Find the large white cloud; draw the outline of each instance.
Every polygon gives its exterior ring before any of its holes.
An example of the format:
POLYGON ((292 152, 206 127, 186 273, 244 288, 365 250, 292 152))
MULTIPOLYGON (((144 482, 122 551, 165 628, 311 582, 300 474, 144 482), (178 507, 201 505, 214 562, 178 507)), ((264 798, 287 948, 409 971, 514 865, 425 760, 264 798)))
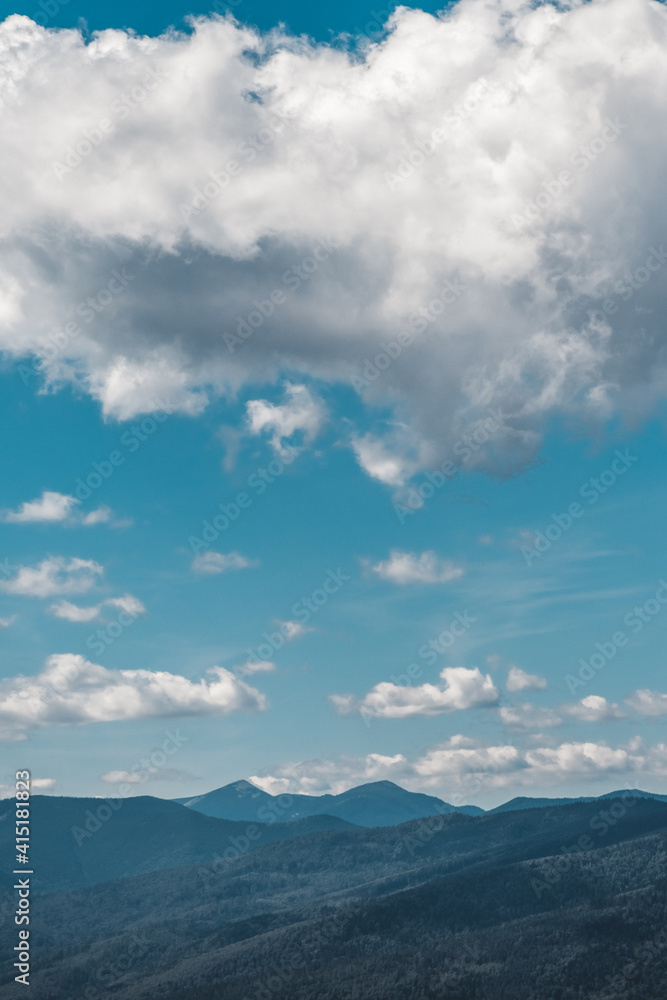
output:
POLYGON ((331 695, 330 699, 340 715, 359 711, 364 717, 393 718, 404 718, 417 715, 433 715, 472 708, 493 706, 499 702, 500 694, 489 674, 483 675, 477 667, 470 669, 463 667, 446 667, 439 674, 445 683, 443 687, 428 683, 415 686, 403 686, 390 682, 379 682, 361 700, 349 695, 331 695))
POLYGON ((223 668, 215 667, 208 671, 208 678, 197 681, 163 671, 135 670, 111 670, 86 660, 78 654, 56 654, 49 657, 42 672, 32 677, 20 676, 0 681, 0 731, 7 738, 24 730, 49 724, 103 722, 136 719, 182 716, 223 716, 235 711, 260 711, 266 708, 266 696, 223 668))
POLYGON ((472 461, 506 469, 528 459, 538 445, 540 428, 555 410, 575 410, 586 419, 644 411, 665 389, 663 180, 667 158, 667 12, 654 0, 567 0, 556 7, 517 0, 463 0, 439 16, 402 8, 392 17, 388 38, 368 47, 362 60, 330 46, 251 31, 220 20, 199 20, 192 35, 139 38, 111 29, 85 42, 77 31, 47 31, 16 15, 0 26, 4 164, 0 189, 0 347, 14 355, 37 352, 42 374, 54 383, 74 378, 119 419, 154 408, 162 397, 183 411, 199 413, 208 395, 299 373, 325 381, 365 379, 357 385, 368 406, 394 404, 401 423, 377 425, 375 438, 350 437, 372 474, 398 484, 415 461, 424 466, 447 453, 471 421, 502 405, 503 427, 472 461))

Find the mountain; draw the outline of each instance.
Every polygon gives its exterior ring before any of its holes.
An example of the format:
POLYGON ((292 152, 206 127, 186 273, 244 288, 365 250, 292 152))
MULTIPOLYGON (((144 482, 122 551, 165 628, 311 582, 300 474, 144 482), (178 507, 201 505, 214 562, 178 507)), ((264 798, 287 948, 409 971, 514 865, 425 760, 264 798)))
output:
MULTIPOLYGON (((39 897, 30 920, 36 949, 32 978, 34 993, 44 1000, 110 996, 120 1000, 316 1000, 622 1000, 663 1000, 667 994, 666 899, 667 803, 619 798, 602 809, 599 801, 471 816, 455 813, 411 821, 394 827, 327 830, 264 845, 250 853, 241 853, 213 873, 209 866, 176 867, 39 897)), ((15 905, 13 893, 0 891, 0 913, 15 905)), ((6 962, 0 969, 0 990, 12 977, 6 962)))
MULTIPOLYGON (((30 860, 35 872, 32 885, 36 891, 52 891, 66 887, 74 888, 160 870, 197 864, 210 866, 216 858, 231 859, 269 843, 326 830, 343 830, 352 828, 351 824, 339 818, 320 815, 289 822, 267 824, 230 821, 208 817, 173 802, 147 796, 140 796, 123 799, 75 798, 37 795, 31 797, 31 829, 30 860)), ((10 858, 14 844, 13 799, 0 800, 0 855, 10 858)))
POLYGON ((600 796, 584 796, 576 798, 541 798, 517 797, 489 811, 491 813, 495 813, 536 808, 542 808, 552 805, 563 805, 577 803, 585 803, 603 801, 607 799, 628 798, 639 798, 667 802, 667 796, 656 793, 651 793, 635 789, 630 790, 626 789, 607 793, 600 796))
POLYGON ((390 781, 381 781, 364 784, 336 795, 327 794, 316 796, 297 794, 271 795, 247 781, 241 780, 202 795, 190 798, 180 798, 173 801, 208 816, 230 820, 242 820, 267 823, 292 820, 322 814, 338 817, 359 826, 372 827, 396 825, 409 820, 456 812, 472 815, 482 814, 484 810, 474 806, 455 807, 434 796, 408 791, 390 781))

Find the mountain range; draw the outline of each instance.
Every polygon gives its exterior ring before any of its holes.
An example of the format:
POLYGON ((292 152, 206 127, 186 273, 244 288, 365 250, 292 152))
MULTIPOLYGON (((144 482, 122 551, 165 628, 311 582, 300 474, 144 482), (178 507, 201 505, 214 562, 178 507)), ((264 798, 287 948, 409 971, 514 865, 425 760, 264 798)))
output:
MULTIPOLYGON (((663 1000, 667 993, 667 803, 651 796, 617 793, 586 801, 507 808, 470 816, 454 810, 383 827, 354 826, 340 817, 313 816, 268 823, 208 817, 185 805, 144 796, 126 800, 114 811, 106 800, 35 796, 31 818, 35 897, 32 908, 33 994, 43 1000, 200 1000, 442 1000, 663 1000)), ((0 850, 10 857, 13 800, 0 803, 0 850)), ((15 894, 6 880, 0 887, 0 923, 13 921, 15 894)), ((13 975, 6 961, 0 968, 0 990, 11 997, 13 975)), ((368 794, 392 799, 397 793, 374 782, 368 794)))
MULTIPOLYGON (((327 794, 319 795, 290 794, 272 795, 246 780, 240 780, 198 796, 172 800, 205 815, 222 819, 256 821, 268 823, 296 820, 315 815, 327 815, 345 820, 358 826, 371 827, 395 825, 414 819, 456 812, 473 816, 481 815, 486 811, 475 805, 454 806, 437 797, 408 791, 390 781, 380 781, 363 784, 336 795, 327 794)), ((596 796, 574 798, 539 798, 517 797, 489 811, 490 813, 596 801, 596 796)), ((600 799, 628 796, 667 801, 667 796, 633 789, 605 793, 600 799)))

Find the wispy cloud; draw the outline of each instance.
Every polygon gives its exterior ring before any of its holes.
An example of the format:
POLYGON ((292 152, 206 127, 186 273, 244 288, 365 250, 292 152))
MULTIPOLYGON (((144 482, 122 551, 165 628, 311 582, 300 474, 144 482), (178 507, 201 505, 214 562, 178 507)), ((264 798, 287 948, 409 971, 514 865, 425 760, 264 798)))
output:
POLYGON ((252 567, 258 565, 257 560, 252 560, 237 552, 232 552, 225 554, 213 551, 198 554, 193 560, 191 566, 194 572, 201 575, 213 575, 222 573, 232 570, 238 570, 252 567))

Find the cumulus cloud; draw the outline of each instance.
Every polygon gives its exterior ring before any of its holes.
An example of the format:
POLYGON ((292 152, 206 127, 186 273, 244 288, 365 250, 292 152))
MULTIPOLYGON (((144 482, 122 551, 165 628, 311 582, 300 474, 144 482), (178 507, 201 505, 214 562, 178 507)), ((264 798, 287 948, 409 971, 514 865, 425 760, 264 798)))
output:
POLYGON ((433 715, 472 708, 494 706, 501 696, 488 674, 484 676, 478 668, 445 667, 439 675, 445 682, 444 688, 431 684, 412 686, 402 686, 389 682, 382 682, 376 685, 361 700, 349 695, 331 695, 330 700, 340 715, 358 711, 367 717, 390 718, 404 718, 417 715, 433 715))
POLYGON ((40 498, 29 502, 25 502, 15 511, 5 511, 0 518, 7 523, 79 523, 87 526, 112 521, 113 514, 110 508, 103 506, 84 515, 78 510, 79 500, 72 496, 53 491, 44 491, 40 498))
POLYGON ((556 712, 548 708, 536 707, 528 703, 524 703, 500 708, 499 712, 502 722, 507 728, 518 731, 524 731, 555 727, 561 724, 562 720, 556 712))
MULTIPOLYGON (((339 47, 255 31, 220 19, 196 19, 192 33, 148 38, 113 29, 86 39, 76 30, 47 31, 16 14, 0 25, 6 160, 0 203, 3 235, 0 292, 0 349, 17 359, 38 356, 40 376, 53 388, 73 380, 119 420, 150 411, 166 395, 180 412, 199 413, 210 396, 289 378, 355 383, 377 442, 386 438, 375 417, 390 410, 409 428, 422 466, 449 455, 471 423, 499 405, 506 415, 501 431, 479 451, 478 464, 509 473, 532 459, 543 428, 558 411, 578 415, 582 426, 618 414, 643 414, 665 395, 666 283, 650 269, 663 268, 662 183, 666 162, 667 42, 664 5, 647 0, 572 0, 559 6, 504 0, 461 0, 438 15, 401 7, 391 17, 387 38, 366 47, 360 60, 339 47), (243 328, 258 302, 271 318, 230 353, 222 335, 243 328), (419 151, 440 130, 430 155, 419 151), (389 365, 367 367, 382 352, 389 365), (273 311, 270 293, 285 293, 273 311), (97 145, 85 136, 99 130, 97 145)), ((386 454, 357 442, 357 453, 371 474, 394 485, 408 474, 390 436, 386 454)), ((282 448, 285 409, 256 399, 250 420, 282 448)))
POLYGON ((667 694, 647 689, 638 689, 626 698, 625 701, 634 711, 641 715, 649 717, 655 717, 667 714, 667 694))
POLYGON ((407 788, 439 795, 446 799, 477 798, 482 794, 502 792, 502 798, 532 790, 542 795, 545 787, 551 788, 576 781, 594 783, 604 779, 607 791, 610 781, 631 787, 639 781, 664 781, 667 777, 667 743, 647 745, 638 737, 614 748, 603 742, 567 742, 552 746, 541 745, 523 749, 503 743, 494 744, 462 737, 455 737, 425 749, 412 758, 400 754, 389 756, 373 753, 363 757, 343 755, 331 760, 324 759, 287 763, 279 767, 273 767, 262 776, 253 776, 252 781, 270 792, 303 792, 309 794, 338 793, 363 782, 379 780, 391 780, 407 788))
POLYGON ((212 575, 250 567, 258 564, 237 552, 232 552, 225 554, 213 551, 198 554, 193 560, 191 568, 196 573, 204 575, 212 575))
POLYGON ((610 703, 603 696, 591 695, 582 699, 577 703, 570 705, 563 706, 562 711, 579 721, 592 722, 605 721, 613 719, 624 718, 627 714, 615 703, 610 703))
POLYGON ((78 654, 54 654, 47 659, 43 671, 35 676, 19 676, 0 681, 0 727, 20 733, 27 729, 52 724, 104 722, 150 718, 225 716, 236 711, 256 712, 267 708, 265 696, 227 670, 216 666, 207 671, 207 677, 196 681, 163 671, 135 670, 110 670, 86 660, 78 654))
POLYGON ((71 516, 74 509, 79 502, 76 498, 56 492, 45 491, 39 499, 29 502, 24 502, 17 511, 6 511, 2 519, 9 523, 56 522, 68 520, 71 516))
POLYGON ((24 596, 43 597, 84 593, 96 585, 105 570, 98 562, 78 558, 48 557, 35 567, 19 566, 15 575, 8 580, 0 582, 0 590, 10 593, 24 596))
POLYGON ((383 579, 400 585, 411 584, 433 584, 447 582, 459 578, 463 575, 463 569, 452 562, 440 559, 434 551, 430 550, 418 555, 414 553, 392 550, 388 559, 371 566, 371 570, 383 579))
POLYGON ((14 615, 7 617, 0 618, 0 630, 2 630, 9 627, 16 621, 18 616, 15 613, 14 615))
POLYGON ((546 689, 547 685, 546 679, 538 675, 530 674, 515 666, 513 666, 509 669, 506 687, 509 692, 516 692, 524 690, 541 690, 546 689))
POLYGON ((286 403, 278 405, 262 399, 249 400, 246 407, 248 430, 254 434, 260 434, 265 431, 269 432, 270 442, 275 451, 282 456, 289 455, 293 449, 285 443, 297 433, 302 433, 304 441, 308 443, 315 438, 321 427, 325 417, 325 410, 320 400, 313 396, 306 386, 287 383, 285 390, 286 403))

